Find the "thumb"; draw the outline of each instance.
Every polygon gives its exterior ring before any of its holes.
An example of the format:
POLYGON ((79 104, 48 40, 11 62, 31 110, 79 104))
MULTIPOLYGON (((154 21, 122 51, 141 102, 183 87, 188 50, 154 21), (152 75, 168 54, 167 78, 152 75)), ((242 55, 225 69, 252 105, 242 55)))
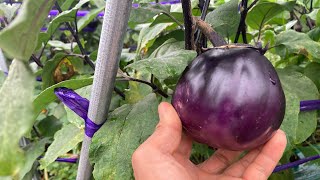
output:
POLYGON ((148 138, 144 144, 145 147, 148 146, 151 148, 154 148, 164 153, 173 153, 178 147, 180 143, 182 134, 182 127, 180 119, 178 115, 172 105, 166 102, 162 102, 159 106, 158 108, 159 116, 160 120, 153 134, 148 138))

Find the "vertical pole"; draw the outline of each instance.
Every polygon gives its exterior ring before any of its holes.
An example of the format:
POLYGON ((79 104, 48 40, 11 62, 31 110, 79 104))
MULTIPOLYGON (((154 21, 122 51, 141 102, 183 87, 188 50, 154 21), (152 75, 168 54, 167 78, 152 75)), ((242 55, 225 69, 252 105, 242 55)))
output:
MULTIPOLYGON (((97 124, 101 124, 106 120, 110 103, 116 75, 118 69, 120 56, 123 43, 124 35, 127 29, 128 20, 132 4, 132 0, 106 0, 106 5, 101 34, 99 45, 97 61, 91 94, 88 117, 97 124)), ((92 168, 89 162, 89 149, 91 142, 91 138, 85 135, 81 151, 79 164, 77 176, 77 180, 86 180, 90 179, 92 172, 92 168)))

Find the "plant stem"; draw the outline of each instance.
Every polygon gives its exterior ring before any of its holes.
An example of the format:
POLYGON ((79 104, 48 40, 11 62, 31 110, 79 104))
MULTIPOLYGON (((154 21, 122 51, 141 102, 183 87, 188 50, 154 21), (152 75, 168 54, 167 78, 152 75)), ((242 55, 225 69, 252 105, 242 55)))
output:
MULTIPOLYGON (((87 54, 81 43, 78 35, 77 32, 74 31, 70 24, 70 23, 67 22, 65 23, 68 29, 71 33, 78 45, 81 52, 84 56, 84 59, 86 63, 90 65, 92 69, 95 69, 95 65, 93 63, 87 55, 87 54)), ((55 4, 56 7, 60 14, 62 11, 62 10, 57 1, 55 4)))
POLYGON ((248 3, 247 0, 242 0, 241 2, 241 6, 243 9, 241 12, 240 22, 237 30, 236 36, 234 42, 235 43, 237 43, 241 32, 242 35, 243 43, 247 44, 248 42, 247 43, 246 32, 246 26, 245 21, 247 14, 248 11, 247 4, 248 3))
POLYGON ((40 67, 43 68, 43 64, 41 63, 40 59, 38 59, 33 53, 31 57, 35 63, 40 67))
POLYGON ((138 79, 130 77, 125 77, 121 79, 117 79, 117 80, 124 81, 133 81, 142 83, 147 85, 151 87, 155 93, 157 93, 166 98, 170 97, 157 86, 153 83, 138 79))
MULTIPOLYGON (((108 113, 111 100, 114 83, 118 69, 120 57, 124 36, 127 29, 128 21, 132 4, 132 0, 109 0, 106 4, 101 33, 98 52, 96 67, 90 100, 88 116, 95 124, 101 124, 105 122, 106 117, 108 117, 108 113)), ((87 136, 84 136, 84 140, 82 144, 79 165, 77 173, 77 180, 86 180, 91 179, 92 169, 89 159, 89 149, 91 142, 91 138, 87 136)))
POLYGON ((220 46, 225 45, 227 44, 223 38, 217 34, 209 24, 198 18, 194 17, 194 21, 201 31, 210 41, 214 46, 220 46))
POLYGON ((239 39, 240 33, 241 33, 243 41, 243 43, 247 44, 248 42, 247 43, 246 30, 246 26, 245 21, 248 11, 259 1, 257 0, 253 1, 250 5, 251 6, 247 7, 248 3, 248 0, 242 0, 241 3, 241 5, 243 9, 241 12, 240 22, 238 28, 234 42, 235 43, 237 43, 239 39))
POLYGON ((41 138, 41 136, 39 132, 33 124, 33 127, 32 128, 38 138, 41 138))
POLYGON ((195 24, 193 24, 191 8, 191 4, 190 0, 181 0, 183 12, 185 28, 184 39, 185 37, 185 49, 190 50, 194 50, 195 48, 194 43, 193 26, 195 24))
POLYGON ((247 9, 247 13, 256 3, 260 0, 254 0, 249 6, 247 9))
POLYGON ((38 58, 39 60, 41 58, 44 52, 46 46, 48 42, 49 41, 46 41, 43 48, 42 49, 38 58))
MULTIPOLYGON (((204 4, 202 5, 204 6, 200 6, 201 12, 202 10, 201 14, 201 18, 199 18, 203 21, 204 21, 207 13, 208 7, 210 3, 210 0, 205 0, 204 4)), ((197 26, 196 31, 196 39, 195 41, 197 45, 199 40, 200 35, 200 31, 197 26)))

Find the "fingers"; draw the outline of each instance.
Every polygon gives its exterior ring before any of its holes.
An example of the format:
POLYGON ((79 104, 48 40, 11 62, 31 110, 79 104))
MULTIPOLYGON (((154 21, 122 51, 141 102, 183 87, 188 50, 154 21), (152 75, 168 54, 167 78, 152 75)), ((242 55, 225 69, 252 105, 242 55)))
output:
POLYGON ((162 152, 163 153, 173 153, 178 147, 180 143, 181 139, 182 127, 180 119, 178 115, 172 105, 168 103, 164 102, 163 102, 159 105, 158 109, 159 115, 160 120, 154 132, 142 145, 145 148, 149 148, 156 149, 162 152))
POLYGON ((182 136, 180 144, 176 152, 183 156, 184 158, 189 159, 191 154, 192 148, 192 141, 191 137, 190 137, 184 133, 182 133, 182 136))
POLYGON ((253 161, 252 163, 249 163, 247 168, 244 172, 243 176, 241 176, 245 179, 267 179, 271 174, 280 159, 281 158, 286 146, 287 141, 285 133, 281 130, 278 130, 274 136, 264 145, 261 151, 253 161))
POLYGON ((225 175, 228 175, 234 177, 241 177, 244 173, 247 168, 254 160, 259 154, 261 152, 261 148, 258 148, 251 151, 238 161, 234 164, 227 168, 224 172, 225 175))
POLYGON ((220 149, 218 149, 214 154, 214 155, 204 162, 198 165, 198 167, 205 171, 209 173, 219 173, 224 170, 231 165, 234 161, 238 159, 238 158, 242 152, 243 151, 232 151, 220 149))

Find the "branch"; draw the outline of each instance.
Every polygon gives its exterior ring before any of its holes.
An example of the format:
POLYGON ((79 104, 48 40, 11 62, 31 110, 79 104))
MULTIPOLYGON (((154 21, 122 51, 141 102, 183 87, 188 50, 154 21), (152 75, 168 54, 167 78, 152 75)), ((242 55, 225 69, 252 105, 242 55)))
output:
POLYGON ((193 25, 191 9, 191 4, 190 0, 183 0, 181 1, 182 5, 183 12, 185 27, 185 31, 184 35, 185 41, 185 49, 190 50, 194 50, 194 42, 193 29, 193 25))
POLYGON ((151 82, 149 82, 142 80, 131 77, 122 72, 119 68, 117 73, 120 77, 121 76, 123 77, 115 80, 124 81, 132 81, 139 82, 145 84, 149 86, 153 89, 153 92, 157 93, 166 98, 170 97, 156 85, 152 82, 153 78, 153 76, 152 74, 151 82))
POLYGON ((257 0, 253 1, 250 5, 251 6, 247 7, 248 3, 248 0, 242 0, 240 5, 241 9, 243 9, 241 12, 240 22, 238 28, 234 42, 235 43, 237 43, 239 39, 240 33, 241 33, 243 41, 243 43, 247 44, 246 30, 246 26, 245 21, 248 11, 259 1, 257 0))
POLYGON ((33 53, 31 57, 35 63, 40 67, 43 68, 43 64, 41 63, 40 59, 38 59, 33 53))
POLYGON ((218 33, 214 31, 212 27, 207 23, 200 19, 196 17, 194 17, 194 21, 201 31, 209 40, 214 46, 219 46, 226 45, 227 43, 222 37, 218 35, 218 33))
MULTIPOLYGON (((92 67, 90 68, 95 69, 95 67, 93 63, 87 55, 87 54, 81 43, 78 35, 73 29, 70 24, 70 23, 67 22, 65 23, 68 29, 69 30, 76 41, 82 54, 84 55, 84 59, 86 63, 87 63, 92 67)), ((55 5, 57 9, 61 14, 62 10, 57 1, 55 4, 55 5)))
MULTIPOLYGON (((201 14, 201 18, 200 19, 204 21, 206 16, 207 12, 210 2, 210 0, 207 0, 203 3, 202 1, 204 0, 200 0, 199 4, 202 4, 204 5, 201 6, 200 5, 201 12, 202 10, 201 14)), ((196 31, 196 39, 195 41, 197 45, 200 43, 198 43, 200 36, 200 32, 197 26, 196 31)))

